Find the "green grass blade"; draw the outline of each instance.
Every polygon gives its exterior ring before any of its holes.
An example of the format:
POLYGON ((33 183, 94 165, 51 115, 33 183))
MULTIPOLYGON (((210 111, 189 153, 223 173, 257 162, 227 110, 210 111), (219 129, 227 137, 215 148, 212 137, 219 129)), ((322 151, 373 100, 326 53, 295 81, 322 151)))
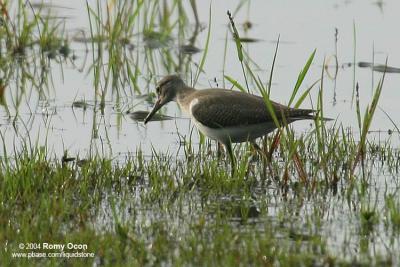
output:
POLYGON ((277 54, 279 46, 280 40, 280 36, 279 34, 277 41, 272 64, 269 78, 268 87, 268 95, 270 95, 272 84, 273 73, 275 65, 277 54))
POLYGON ((211 36, 211 24, 212 10, 211 5, 210 3, 209 12, 209 22, 208 20, 209 25, 207 34, 206 43, 203 53, 200 63, 200 64, 197 70, 193 84, 193 87, 197 82, 199 77, 201 72, 202 72, 204 66, 208 51, 210 38, 211 36))
POLYGON ((244 92, 246 92, 246 90, 242 85, 238 83, 238 81, 227 75, 224 75, 225 80, 226 79, 230 82, 237 88, 241 91, 244 92))
POLYGON ((297 101, 294 106, 294 108, 299 108, 304 101, 304 99, 308 96, 310 92, 314 87, 316 84, 320 82, 320 79, 319 79, 313 83, 300 97, 297 101))
POLYGON ((294 99, 307 73, 314 58, 316 51, 316 49, 315 49, 307 61, 304 67, 300 72, 296 83, 292 93, 291 97, 288 104, 289 107, 294 100, 294 99))
POLYGON ((387 112, 383 109, 379 107, 380 110, 386 115, 393 125, 398 133, 400 133, 400 129, 399 128, 395 122, 387 112))
POLYGON ((242 49, 242 45, 241 43, 239 34, 237 30, 232 16, 230 12, 231 11, 227 11, 227 14, 229 18, 231 26, 232 26, 234 40, 236 45, 238 58, 240 62, 243 62, 243 58, 244 58, 242 49))

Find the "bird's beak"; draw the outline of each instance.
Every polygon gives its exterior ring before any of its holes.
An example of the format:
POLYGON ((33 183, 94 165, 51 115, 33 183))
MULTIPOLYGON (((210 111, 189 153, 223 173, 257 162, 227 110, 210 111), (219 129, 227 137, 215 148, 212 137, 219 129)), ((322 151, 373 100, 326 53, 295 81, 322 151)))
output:
POLYGON ((152 110, 151 111, 144 120, 144 124, 148 124, 146 123, 151 120, 151 119, 156 113, 165 103, 164 104, 161 97, 159 97, 155 103, 152 110))

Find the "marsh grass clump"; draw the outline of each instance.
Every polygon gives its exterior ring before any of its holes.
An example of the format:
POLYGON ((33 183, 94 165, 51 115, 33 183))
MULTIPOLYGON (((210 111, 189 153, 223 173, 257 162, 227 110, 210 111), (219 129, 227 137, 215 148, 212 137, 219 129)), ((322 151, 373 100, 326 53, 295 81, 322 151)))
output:
MULTIPOLYGON (((396 243, 398 239, 397 205, 394 195, 395 187, 388 187, 386 192, 374 189, 376 181, 382 177, 374 174, 367 177, 368 183, 363 182, 363 173, 360 169, 351 180, 338 172, 335 190, 326 182, 321 162, 307 163, 318 154, 316 138, 313 134, 305 140, 301 137, 294 137, 300 144, 298 149, 307 149, 307 157, 302 157, 308 184, 299 179, 295 164, 286 164, 285 153, 274 152, 266 172, 261 168, 262 159, 253 159, 247 145, 237 146, 238 170, 232 178, 228 168, 229 161, 221 160, 205 146, 188 152, 191 159, 153 152, 150 159, 140 151, 131 157, 116 162, 99 156, 89 157, 84 162, 66 152, 64 158, 56 158, 45 148, 26 145, 24 149, 0 159, 0 218, 10 218, 1 224, 1 242, 8 244, 0 257, 12 261, 10 253, 17 251, 19 242, 43 242, 47 241, 86 243, 96 258, 70 259, 78 264, 86 264, 96 261, 123 265, 162 264, 210 264, 227 265, 239 262, 241 266, 264 264, 290 266, 295 263, 340 265, 345 264, 365 264, 364 257, 390 262, 399 257, 396 243), (392 235, 394 244, 389 247, 390 255, 379 249, 370 251, 371 239, 379 230, 381 235, 392 235), (374 204, 371 200, 381 198, 384 193, 387 201, 374 204), (358 254, 353 248, 358 241, 361 249, 358 254), (353 242, 347 243, 345 235, 350 235, 353 242), (285 172, 288 178, 287 182, 280 179, 285 172), (338 228, 344 236, 337 239, 338 228), (331 216, 339 213, 341 218, 331 216)), ((334 158, 338 165, 346 166, 347 158, 334 158)), ((358 143, 349 143, 348 151, 357 151, 358 143)), ((369 169, 374 163, 367 158, 363 167, 369 169)), ((327 131, 328 141, 334 135, 338 131, 327 131)), ((59 263, 61 259, 51 259, 53 264, 59 263)), ((35 264, 45 263, 40 259, 35 259, 35 264)), ((272 136, 265 142, 274 142, 272 136)))
MULTIPOLYGON (((18 0, 18 1, 0 1, 2 23, 0 30, 0 66, 2 85, 3 88, 9 88, 3 98, 4 89, 2 93, 2 103, 9 118, 18 113, 18 109, 24 101, 24 97, 32 92, 32 88, 38 92, 39 98, 44 99, 48 97, 53 84, 51 74, 51 61, 62 63, 67 60, 70 54, 69 42, 65 32, 65 22, 61 19, 52 19, 44 13, 43 9, 35 9, 31 6, 29 1, 18 0)), ((47 14, 51 12, 47 10, 47 14)))
POLYGON ((157 80, 157 74, 162 72, 171 73, 177 72, 188 73, 193 69, 192 54, 201 50, 196 47, 196 40, 201 29, 200 21, 198 21, 197 6, 195 1, 190 1, 189 8, 179 1, 136 1, 132 2, 126 1, 114 1, 106 4, 100 0, 90 4, 87 0, 86 4, 90 30, 90 37, 84 39, 92 49, 92 64, 90 69, 93 74, 95 91, 101 95, 99 102, 104 105, 108 92, 119 100, 121 96, 125 95, 145 93, 138 80, 140 76, 145 77, 148 83, 157 80), (189 14, 191 10, 196 18, 195 25, 190 24, 189 14), (131 90, 126 90, 128 86, 131 90), (94 41, 98 39, 102 41, 94 41))
POLYGON ((393 230, 393 235, 399 236, 400 232, 400 203, 399 201, 394 194, 389 194, 388 196, 387 194, 385 201, 386 206, 385 215, 386 213, 385 220, 386 218, 385 226, 387 227, 391 227, 392 232, 393 230))
POLYGON ((2 14, 3 18, 2 30, 0 32, 0 37, 2 42, 10 53, 9 55, 11 58, 21 56, 25 56, 29 50, 34 49, 37 44, 41 53, 54 53, 62 48, 66 44, 66 39, 63 28, 65 21, 61 20, 52 20, 49 16, 45 16, 44 11, 40 9, 34 9, 29 2, 19 0, 11 3, 7 1, 1 3, 2 14))

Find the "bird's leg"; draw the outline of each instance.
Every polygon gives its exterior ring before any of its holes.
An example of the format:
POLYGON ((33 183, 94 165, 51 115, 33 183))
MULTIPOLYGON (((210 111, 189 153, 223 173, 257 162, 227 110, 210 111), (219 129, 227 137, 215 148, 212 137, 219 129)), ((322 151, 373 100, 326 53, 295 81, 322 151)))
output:
POLYGON ((217 157, 220 159, 222 157, 223 149, 222 151, 223 144, 218 141, 217 142, 217 157))
POLYGON ((229 155, 231 161, 232 175, 232 177, 235 171, 236 162, 234 156, 232 148, 232 144, 231 142, 227 142, 229 143, 225 144, 226 149, 229 155))
POLYGON ((254 148, 260 155, 262 159, 263 165, 263 176, 266 177, 266 166, 268 166, 271 176, 273 173, 271 166, 272 165, 267 163, 271 162, 268 160, 268 156, 266 154, 261 148, 255 141, 255 140, 250 141, 250 142, 254 148))
MULTIPOLYGON (((261 148, 255 141, 256 140, 253 140, 249 141, 252 146, 256 152, 257 155, 257 151, 259 153, 262 158, 266 158, 266 156, 264 152, 261 148)), ((255 154, 254 156, 256 156, 255 154)))

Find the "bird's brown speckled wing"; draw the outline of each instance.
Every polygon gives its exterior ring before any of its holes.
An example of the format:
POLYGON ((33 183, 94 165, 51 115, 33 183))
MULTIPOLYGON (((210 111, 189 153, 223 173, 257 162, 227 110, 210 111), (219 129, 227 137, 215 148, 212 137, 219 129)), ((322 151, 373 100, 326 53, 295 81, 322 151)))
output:
MULTIPOLYGON (((198 100, 197 104, 193 105, 191 111, 194 118, 204 125, 211 128, 215 128, 239 126, 249 125, 263 123, 272 121, 272 116, 268 111, 266 105, 261 97, 240 92, 220 89, 208 89, 196 91, 198 92, 192 97, 198 100)), ((283 113, 287 122, 303 119, 311 119, 315 117, 309 114, 314 110, 306 109, 292 109, 274 102, 272 102, 276 115, 279 120, 282 120, 283 113)))

